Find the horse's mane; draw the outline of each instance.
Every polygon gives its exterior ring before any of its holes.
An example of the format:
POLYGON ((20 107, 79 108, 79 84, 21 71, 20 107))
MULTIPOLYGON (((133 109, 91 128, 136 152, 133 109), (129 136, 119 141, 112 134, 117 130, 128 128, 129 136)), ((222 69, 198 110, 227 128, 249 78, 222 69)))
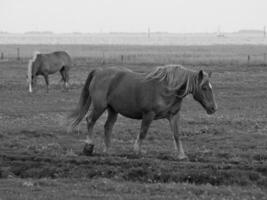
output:
POLYGON ((33 55, 32 61, 35 61, 38 55, 41 54, 39 51, 35 51, 33 55))
POLYGON ((146 75, 146 79, 151 80, 151 79, 155 79, 166 83, 167 88, 172 91, 176 91, 183 88, 183 94, 179 95, 180 96, 184 96, 191 92, 193 92, 194 87, 196 83, 195 78, 196 72, 192 70, 186 68, 181 65, 168 65, 164 66, 160 66, 158 67, 153 71, 151 72, 146 75))
POLYGON ((30 86, 32 79, 31 81, 32 77, 32 65, 34 61, 35 61, 37 57, 40 53, 41 52, 34 52, 32 59, 29 60, 27 70, 27 80, 30 86))
POLYGON ((42 54, 40 52, 36 51, 35 51, 32 58, 29 60, 29 67, 31 63, 32 64, 36 59, 39 54, 42 54))
POLYGON ((39 54, 41 54, 41 53, 37 51, 35 52, 34 53, 32 59, 29 60, 28 67, 28 71, 30 71, 32 67, 32 64, 36 59, 39 54))

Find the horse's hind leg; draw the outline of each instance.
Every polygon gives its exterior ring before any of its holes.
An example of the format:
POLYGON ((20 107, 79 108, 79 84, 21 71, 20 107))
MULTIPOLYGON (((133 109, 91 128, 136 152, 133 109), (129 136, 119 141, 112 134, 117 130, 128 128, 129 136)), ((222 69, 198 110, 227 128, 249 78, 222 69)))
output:
POLYGON ((69 82, 69 67, 65 67, 65 72, 64 70, 65 76, 65 80, 66 80, 65 84, 66 88, 68 88, 69 82))
POLYGON ((94 147, 92 135, 93 135, 93 129, 96 122, 99 117, 101 116, 105 109, 103 109, 97 108, 93 106, 92 111, 86 118, 87 124, 88 133, 85 146, 84 145, 83 153, 86 155, 91 155, 93 153, 93 149, 94 147))
POLYGON ((59 72, 60 72, 62 78, 61 81, 63 80, 65 82, 64 68, 65 67, 62 67, 59 72))
POLYGON ((118 115, 112 108, 108 108, 108 116, 106 122, 104 126, 105 132, 105 138, 104 142, 105 142, 104 152, 107 153, 108 153, 108 152, 110 145, 110 137, 112 133, 112 129, 117 119, 117 115, 118 115))
POLYGON ((66 91, 68 88, 69 76, 68 71, 68 67, 64 66, 60 71, 61 77, 62 75, 62 79, 64 82, 64 87, 66 91))
POLYGON ((141 151, 141 147, 143 140, 145 137, 149 128, 149 127, 153 120, 155 115, 153 112, 149 112, 149 113, 143 115, 142 123, 141 124, 141 128, 138 136, 135 142, 134 147, 134 151, 139 154, 141 151))

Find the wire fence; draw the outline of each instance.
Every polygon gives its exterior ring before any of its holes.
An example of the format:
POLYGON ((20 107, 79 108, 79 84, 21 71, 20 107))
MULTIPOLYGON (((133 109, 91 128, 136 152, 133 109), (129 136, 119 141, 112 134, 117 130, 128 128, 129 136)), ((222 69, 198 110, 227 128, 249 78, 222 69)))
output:
MULTIPOLYGON (((88 58, 88 62, 92 63, 95 62, 103 64, 171 64, 194 65, 245 65, 249 66, 262 65, 267 66, 267 49, 266 53, 252 54, 233 54, 229 53, 217 54, 206 53, 191 52, 183 53, 182 51, 169 53, 158 52, 148 53, 143 52, 141 53, 130 53, 126 52, 122 54, 122 52, 116 53, 109 51, 104 51, 96 52, 93 54, 88 55, 88 57, 75 57, 76 61, 79 58, 88 58)), ((24 52, 19 48, 15 48, 13 52, 9 52, 7 53, 3 51, 0 52, 0 61, 6 61, 11 60, 24 61, 30 58, 30 56, 25 54, 21 55, 24 52)))

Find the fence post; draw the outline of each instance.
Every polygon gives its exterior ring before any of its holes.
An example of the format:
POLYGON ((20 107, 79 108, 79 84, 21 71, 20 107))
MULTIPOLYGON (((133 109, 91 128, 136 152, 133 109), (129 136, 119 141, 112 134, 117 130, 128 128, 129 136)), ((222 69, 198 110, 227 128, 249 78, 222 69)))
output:
POLYGON ((5 53, 1 52, 1 60, 4 60, 4 54, 5 53))
POLYGON ((20 48, 17 48, 17 60, 20 60, 20 48))
POLYGON ((264 53, 264 65, 266 65, 266 53, 264 53))
POLYGON ((250 55, 248 55, 247 60, 248 58, 247 63, 248 67, 250 64, 250 55))
POLYGON ((124 61, 124 56, 122 54, 121 56, 121 61, 122 65, 124 61))
POLYGON ((103 50, 102 55, 102 63, 104 66, 105 62, 105 54, 103 50))

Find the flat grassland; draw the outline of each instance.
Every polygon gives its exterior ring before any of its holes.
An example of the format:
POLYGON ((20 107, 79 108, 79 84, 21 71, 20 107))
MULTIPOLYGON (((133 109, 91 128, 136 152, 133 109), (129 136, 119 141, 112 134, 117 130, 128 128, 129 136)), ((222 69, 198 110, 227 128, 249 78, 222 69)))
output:
POLYGON ((1 51, 8 57, 0 62, 0 199, 146 199, 267 199, 267 68, 262 57, 251 56, 250 63, 247 63, 247 55, 263 55, 267 50, 267 46, 178 46, 174 47, 162 46, 135 46, 57 45, 1 45, 1 51), (135 71, 146 72, 152 70, 154 66, 170 63, 180 63, 190 68, 209 70, 213 72, 211 79, 219 109, 215 115, 208 116, 202 107, 189 96, 183 102, 181 123, 184 147, 189 159, 188 161, 178 161, 175 156, 171 131, 166 120, 159 120, 153 122, 143 146, 145 153, 136 156, 133 151, 133 143, 139 130, 140 121, 119 117, 113 131, 111 152, 108 156, 103 153, 103 127, 106 117, 106 113, 99 119, 95 129, 95 154, 90 157, 80 155, 86 135, 86 122, 82 122, 78 131, 67 133, 68 121, 66 117, 77 104, 82 86, 91 68, 118 65, 127 67, 135 71), (67 50, 73 57, 74 66, 70 73, 71 87, 68 92, 63 92, 59 74, 52 75, 50 92, 46 93, 43 79, 39 77, 37 90, 32 95, 27 92, 26 77, 27 59, 37 50, 44 52, 55 50, 67 50), (15 60, 17 46, 20 48, 21 60, 15 60))

